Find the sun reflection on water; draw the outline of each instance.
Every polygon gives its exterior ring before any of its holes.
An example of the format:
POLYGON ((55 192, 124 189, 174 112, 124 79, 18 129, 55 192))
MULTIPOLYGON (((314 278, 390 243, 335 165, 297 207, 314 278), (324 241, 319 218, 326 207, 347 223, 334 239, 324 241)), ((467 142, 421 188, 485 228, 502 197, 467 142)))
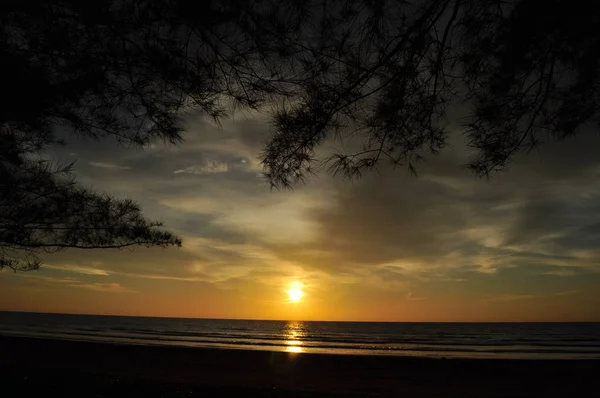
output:
POLYGON ((301 353, 306 351, 302 346, 303 344, 303 340, 306 336, 306 332, 304 323, 300 321, 288 321, 284 328, 285 347, 285 351, 291 353, 301 353))

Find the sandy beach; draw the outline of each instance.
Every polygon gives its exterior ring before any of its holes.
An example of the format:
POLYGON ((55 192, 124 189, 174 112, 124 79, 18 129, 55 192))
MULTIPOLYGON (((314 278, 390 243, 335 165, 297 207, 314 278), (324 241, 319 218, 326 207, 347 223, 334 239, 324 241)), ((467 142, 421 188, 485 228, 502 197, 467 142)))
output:
POLYGON ((1 336, 0 341, 0 362, 3 390, 11 393, 3 397, 31 396, 52 391, 61 396, 85 397, 210 396, 236 395, 251 396, 318 396, 341 395, 364 396, 454 397, 532 397, 599 396, 597 378, 600 373, 600 361, 588 360, 575 361, 423 359, 419 358, 278 353, 254 351, 115 345, 99 343, 21 338, 1 336))

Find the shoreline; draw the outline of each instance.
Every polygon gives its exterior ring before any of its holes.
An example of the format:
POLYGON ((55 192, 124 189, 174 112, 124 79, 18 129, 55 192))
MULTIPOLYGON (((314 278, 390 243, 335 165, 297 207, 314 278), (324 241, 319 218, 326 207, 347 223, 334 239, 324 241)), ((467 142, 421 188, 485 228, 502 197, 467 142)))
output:
POLYGON ((414 357, 316 354, 209 348, 166 346, 151 346, 0 336, 0 366, 2 370, 2 379, 34 381, 33 375, 52 375, 52 380, 66 379, 73 384, 72 373, 77 372, 81 380, 92 378, 96 384, 117 378, 142 385, 165 383, 175 389, 185 386, 202 391, 224 391, 228 389, 241 389, 245 393, 261 394, 274 391, 308 394, 336 394, 431 396, 490 396, 505 397, 528 396, 600 396, 596 380, 600 372, 600 360, 474 359, 441 359, 414 357))

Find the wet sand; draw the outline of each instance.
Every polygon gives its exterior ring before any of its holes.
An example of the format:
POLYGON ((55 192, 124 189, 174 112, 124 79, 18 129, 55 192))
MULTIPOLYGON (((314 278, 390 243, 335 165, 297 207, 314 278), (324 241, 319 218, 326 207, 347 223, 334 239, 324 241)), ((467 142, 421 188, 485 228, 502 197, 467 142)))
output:
POLYGON ((2 397, 40 396, 85 397, 182 397, 205 396, 344 396, 465 397, 600 397, 600 360, 551 360, 435 359, 399 357, 304 354, 174 347, 154 347, 0 336, 0 384, 2 397))

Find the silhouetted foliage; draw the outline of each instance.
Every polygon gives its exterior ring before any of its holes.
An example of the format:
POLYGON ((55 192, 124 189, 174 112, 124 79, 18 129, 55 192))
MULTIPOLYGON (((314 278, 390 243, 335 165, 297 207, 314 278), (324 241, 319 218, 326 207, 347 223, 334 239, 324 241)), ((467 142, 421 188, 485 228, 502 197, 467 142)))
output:
POLYGON ((36 253, 67 248, 117 248, 135 245, 162 246, 181 245, 180 239, 160 229, 162 225, 145 219, 134 202, 94 193, 77 185, 71 176, 71 167, 56 165, 43 157, 44 151, 51 146, 65 144, 58 137, 67 132, 97 139, 115 139, 125 144, 142 146, 158 138, 170 143, 181 143, 181 119, 187 110, 199 109, 214 119, 220 118, 231 105, 257 108, 276 97, 290 96, 299 82, 283 70, 285 63, 276 61, 280 56, 269 43, 270 34, 262 34, 261 29, 269 20, 283 32, 296 26, 294 18, 302 16, 302 10, 292 7, 280 8, 278 2, 231 1, 210 1, 204 2, 168 0, 99 0, 82 2, 78 0, 24 0, 3 2, 0 16, 0 41, 4 102, 0 110, 0 267, 26 270, 40 267, 36 253))
POLYGON ((18 267, 18 251, 55 250, 64 247, 119 247, 135 244, 179 245, 179 240, 143 218, 134 203, 87 191, 76 185, 67 168, 56 166, 38 156, 48 147, 59 144, 56 127, 97 139, 113 138, 127 144, 144 145, 157 138, 172 143, 181 143, 181 117, 191 109, 200 110, 217 121, 235 106, 271 111, 273 133, 261 155, 266 176, 274 187, 290 187, 311 172, 318 147, 333 136, 360 149, 332 154, 328 160, 331 172, 356 177, 386 161, 415 170, 415 162, 446 147, 455 105, 468 113, 461 122, 474 156, 468 167, 480 177, 504 168, 514 155, 547 140, 568 137, 587 124, 598 122, 598 57, 600 46, 600 5, 593 2, 577 4, 577 14, 566 0, 412 0, 218 0, 199 2, 188 0, 26 0, 4 2, 0 19, 0 51, 2 55, 4 104, 0 108, 1 174, 0 265, 18 267))
POLYGON ((290 51, 309 68, 319 69, 294 102, 276 112, 274 123, 275 132, 263 155, 267 176, 275 187, 290 187, 312 170, 316 148, 330 137, 360 142, 360 150, 335 153, 328 159, 331 171, 353 178, 375 168, 384 160, 415 170, 415 162, 427 155, 436 153, 447 145, 449 124, 453 122, 455 128, 463 126, 473 157, 468 167, 477 175, 484 176, 504 168, 516 153, 530 150, 540 142, 569 136, 588 123, 598 123, 599 85, 600 5, 594 2, 578 4, 574 13, 573 3, 565 1, 501 0, 357 1, 317 1, 320 9, 310 29, 313 41, 288 41, 290 51), (466 118, 457 121, 449 110, 453 105, 467 111, 466 118))
POLYGON ((160 229, 161 223, 148 221, 142 215, 138 206, 130 200, 119 200, 92 192, 77 185, 70 174, 71 164, 61 167, 44 160, 34 158, 35 142, 31 142, 35 134, 25 135, 5 127, 0 136, 0 268, 6 267, 16 270, 30 270, 39 268, 40 262, 36 254, 41 251, 52 253, 64 248, 120 248, 135 245, 158 246, 181 245, 181 240, 170 233, 160 229))

